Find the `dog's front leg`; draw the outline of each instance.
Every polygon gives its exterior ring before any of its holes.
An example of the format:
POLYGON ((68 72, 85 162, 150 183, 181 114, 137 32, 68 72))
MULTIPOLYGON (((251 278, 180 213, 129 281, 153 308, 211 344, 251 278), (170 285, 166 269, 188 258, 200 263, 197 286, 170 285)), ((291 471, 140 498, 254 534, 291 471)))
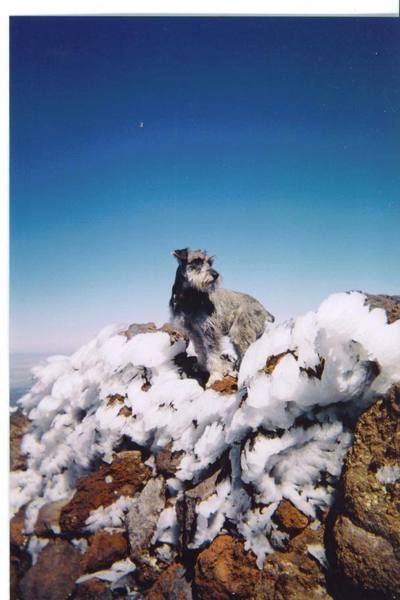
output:
POLYGON ((227 359, 222 356, 221 342, 221 338, 214 328, 209 328, 206 333, 205 337, 205 341, 207 353, 207 369, 210 375, 207 384, 207 388, 216 381, 221 380, 225 377, 224 376, 230 373, 232 369, 232 365, 227 359))

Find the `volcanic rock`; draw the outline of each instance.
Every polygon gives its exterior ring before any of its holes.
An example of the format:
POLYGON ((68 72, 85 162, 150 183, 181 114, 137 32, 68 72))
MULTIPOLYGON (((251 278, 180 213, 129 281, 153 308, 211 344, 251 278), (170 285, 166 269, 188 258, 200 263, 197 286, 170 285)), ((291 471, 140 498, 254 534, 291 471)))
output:
POLYGON ((79 584, 78 584, 76 592, 73 597, 74 600, 112 600, 113 596, 108 584, 106 582, 96 579, 92 579, 79 584))
POLYGON ((62 508, 60 523, 62 532, 66 534, 75 535, 80 533, 85 527, 85 522, 91 511, 101 506, 105 507, 111 505, 121 496, 128 496, 132 497, 140 490, 151 475, 151 469, 143 464, 140 451, 133 450, 120 452, 116 454, 111 464, 102 463, 96 471, 78 480, 76 492, 68 504, 62 508))
POLYGON ((165 505, 165 484, 162 477, 158 477, 149 480, 141 492, 135 499, 133 504, 130 508, 126 518, 126 522, 128 531, 131 556, 133 560, 140 558, 143 551, 148 546, 156 528, 159 516, 165 505))
POLYGON ((67 600, 71 594, 75 586, 75 582, 81 572, 81 555, 78 549, 65 540, 57 539, 49 542, 39 555, 36 564, 30 568, 21 580, 19 586, 20 596, 21 600, 67 600))
POLYGON ((18 409, 18 410, 10 414, 10 470, 26 470, 27 466, 27 461, 26 457, 21 450, 21 441, 29 426, 30 422, 28 418, 18 409))
POLYGON ((180 563, 173 563, 160 575, 146 596, 146 600, 192 600, 192 592, 191 585, 185 576, 185 569, 180 563))
POLYGON ((309 519, 301 512, 288 500, 284 499, 279 504, 273 516, 273 518, 280 528, 292 535, 294 535, 305 528, 308 525, 309 519))
POLYGON ((184 454, 184 451, 172 452, 172 442, 171 442, 161 450, 156 456, 155 461, 157 472, 168 477, 174 476, 177 469, 184 454))
POLYGON ((233 597, 245 600, 253 597, 254 590, 261 577, 261 572, 257 567, 255 557, 250 553, 245 553, 243 542, 229 535, 221 535, 214 539, 211 545, 199 554, 195 568, 195 586, 196 592, 195 597, 199 600, 229 600, 233 597))
POLYGON ((376 295, 370 294, 365 294, 367 299, 365 303, 369 305, 371 309, 376 308, 382 308, 386 311, 387 319, 388 323, 391 323, 399 319, 400 319, 400 296, 396 295, 390 295, 380 294, 376 295))
POLYGON ((120 532, 110 533, 103 530, 99 530, 93 535, 88 538, 88 547, 82 559, 82 564, 84 571, 93 572, 103 569, 107 569, 116 561, 126 558, 128 554, 128 544, 124 534, 120 532))
POLYGON ((378 399, 359 419, 356 426, 353 444, 347 455, 342 476, 343 497, 341 503, 341 510, 334 526, 334 543, 338 572, 343 575, 351 587, 363 593, 367 592, 380 598, 392 598, 395 591, 400 589, 400 473, 399 469, 400 457, 400 386, 393 386, 384 399, 378 399))
POLYGON ((185 551, 189 544, 193 542, 197 524, 197 520, 196 505, 210 497, 215 491, 216 483, 221 472, 221 468, 195 486, 187 490, 177 499, 176 508, 177 521, 179 526, 179 536, 178 545, 181 552, 185 551))

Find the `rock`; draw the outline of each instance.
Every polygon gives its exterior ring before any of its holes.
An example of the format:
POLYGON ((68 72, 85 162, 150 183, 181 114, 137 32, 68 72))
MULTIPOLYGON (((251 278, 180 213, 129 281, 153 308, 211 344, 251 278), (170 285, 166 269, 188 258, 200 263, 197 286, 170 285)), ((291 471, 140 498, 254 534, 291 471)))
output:
POLYGON ((255 557, 250 553, 246 553, 242 542, 228 535, 221 535, 214 539, 210 546, 199 554, 195 567, 195 597, 199 600, 230 600, 234 597, 243 600, 252 598, 254 589, 261 577, 261 572, 257 567, 255 557))
POLYGON ((28 418, 19 409, 10 415, 10 470, 26 470, 27 466, 27 460, 26 456, 22 454, 21 447, 21 441, 29 426, 30 422, 28 418))
POLYGON ((127 330, 121 332, 121 335, 125 335, 128 340, 135 336, 139 334, 146 333, 153 333, 157 331, 156 325, 152 321, 147 323, 141 324, 134 323, 130 325, 127 330))
POLYGON ((189 338, 186 332, 179 328, 169 323, 166 323, 158 330, 168 333, 170 337, 170 341, 171 345, 172 345, 178 341, 184 341, 187 347, 189 342, 189 338))
POLYGON ((369 532, 362 528, 356 526, 348 517, 341 515, 336 520, 334 528, 334 541, 337 547, 336 556, 344 576, 351 587, 355 587, 367 594, 372 592, 372 597, 384 599, 400 598, 400 563, 394 552, 393 546, 384 538, 369 532))
POLYGON ((400 590, 400 391, 400 385, 391 388, 384 399, 380 399, 361 415, 356 425, 353 444, 347 455, 342 475, 342 497, 339 505, 341 514, 337 518, 334 527, 334 551, 338 573, 345 577, 349 587, 374 594, 381 598, 393 598, 394 585, 400 590), (366 573, 370 568, 370 576, 366 573))
POLYGON ((107 397, 107 403, 106 401, 107 406, 113 406, 116 404, 124 404, 125 398, 126 397, 119 394, 112 394, 107 397))
POLYGON ((388 323, 391 323, 399 319, 400 319, 400 296, 396 295, 391 295, 393 296, 382 294, 375 295, 371 294, 366 294, 366 302, 370 307, 371 309, 376 308, 382 308, 386 311, 387 319, 388 323))
POLYGON ((36 564, 29 569, 20 582, 19 588, 21 600, 67 600, 72 593, 75 586, 75 582, 81 572, 81 555, 78 549, 74 548, 69 542, 59 539, 49 542, 39 555, 36 564))
POLYGON ((78 480, 77 489, 73 497, 67 505, 63 507, 60 520, 61 530, 64 534, 79 535, 85 527, 85 522, 91 511, 101 506, 105 507, 111 505, 121 496, 128 496, 132 497, 140 490, 151 475, 151 469, 143 464, 140 451, 133 450, 120 452, 116 454, 111 464, 102 463, 96 471, 78 480))
POLYGON ((173 477, 178 469, 180 462, 184 454, 184 451, 172 452, 172 442, 171 442, 166 446, 156 455, 155 460, 156 468, 158 473, 163 475, 167 477, 173 477))
POLYGON ((97 579, 92 579, 77 585, 77 590, 73 598, 75 600, 112 600, 113 596, 108 583, 97 579))
POLYGON ((13 549, 20 549, 24 548, 28 540, 28 536, 24 535, 25 519, 25 508, 21 506, 21 508, 14 516, 10 521, 10 544, 13 549))
POLYGON ((218 380, 213 383, 210 388, 222 394, 232 394, 236 392, 238 388, 237 381, 238 383, 238 378, 230 375, 226 375, 222 380, 218 380))
POLYGON ((288 500, 284 499, 279 504, 273 516, 273 518, 280 528, 292 535, 296 534, 305 528, 309 524, 309 519, 301 512, 288 500))
POLYGON ((187 490, 177 499, 176 508, 177 521, 179 526, 179 537, 178 544, 180 552, 184 552, 194 540, 197 524, 197 520, 196 505, 209 497, 215 492, 215 488, 218 478, 221 473, 221 468, 195 486, 187 490))
POLYGON ((60 533, 60 518, 63 507, 67 505, 69 501, 68 499, 57 500, 46 504, 40 508, 37 520, 34 529, 34 533, 38 536, 46 536, 60 533))
POLYGON ((147 548, 155 531, 159 516, 165 505, 165 485, 163 477, 158 477, 149 480, 141 492, 135 499, 126 517, 126 523, 129 537, 130 553, 133 560, 139 559, 145 548, 147 548))
POLYGON ((15 549, 11 548, 10 561, 10 600, 19 600, 20 597, 18 589, 20 580, 23 576, 28 570, 31 566, 32 562, 31 557, 29 553, 23 550, 15 549))
POLYGON ((256 584, 252 600, 332 600, 331 595, 327 592, 325 573, 321 565, 310 553, 310 548, 317 547, 323 548, 323 538, 324 530, 321 526, 318 530, 305 529, 290 542, 287 552, 276 552, 268 556, 265 562, 259 579, 256 584))
POLYGON ((265 365, 261 370, 261 372, 263 372, 268 375, 272 374, 275 368, 282 358, 288 354, 292 354, 297 361, 297 356, 294 351, 290 350, 287 350, 283 352, 276 355, 272 355, 268 357, 265 365))
POLYGON ((84 572, 94 572, 103 569, 107 569, 116 561, 124 559, 128 556, 128 543, 123 533, 119 532, 111 533, 101 530, 99 530, 93 535, 88 538, 88 547, 82 559, 82 564, 84 572))
POLYGON ((178 563, 173 563, 160 575, 146 596, 146 600, 193 600, 192 591, 190 582, 186 579, 184 566, 178 563))

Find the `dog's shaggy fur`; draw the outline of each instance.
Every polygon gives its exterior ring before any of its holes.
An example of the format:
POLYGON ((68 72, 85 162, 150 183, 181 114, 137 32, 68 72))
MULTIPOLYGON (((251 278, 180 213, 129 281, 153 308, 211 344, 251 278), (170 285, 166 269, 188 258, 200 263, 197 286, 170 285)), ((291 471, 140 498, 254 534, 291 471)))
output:
POLYGON ((222 336, 229 336, 238 357, 238 366, 246 349, 263 333, 266 321, 274 321, 274 317, 254 298, 246 294, 224 289, 218 287, 220 277, 218 272, 213 269, 213 258, 202 251, 185 248, 171 252, 179 262, 170 300, 170 307, 173 320, 187 332, 194 346, 200 367, 208 371, 210 375, 209 384, 234 370, 234 366, 227 356, 222 355, 221 344, 222 336))

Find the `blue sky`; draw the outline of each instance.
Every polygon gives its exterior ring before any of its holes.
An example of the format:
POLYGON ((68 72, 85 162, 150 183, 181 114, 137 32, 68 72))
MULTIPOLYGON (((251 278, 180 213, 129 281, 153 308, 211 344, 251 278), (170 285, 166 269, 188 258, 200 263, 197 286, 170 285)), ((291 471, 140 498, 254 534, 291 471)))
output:
POLYGON ((154 320, 160 322, 168 318, 167 304, 176 267, 169 251, 188 245, 215 253, 225 286, 254 294, 281 320, 316 307, 328 293, 351 289, 399 294, 400 216, 400 23, 395 18, 143 18, 28 17, 11 19, 10 199, 11 217, 11 350, 16 351, 61 352, 73 350, 109 322, 154 320))

